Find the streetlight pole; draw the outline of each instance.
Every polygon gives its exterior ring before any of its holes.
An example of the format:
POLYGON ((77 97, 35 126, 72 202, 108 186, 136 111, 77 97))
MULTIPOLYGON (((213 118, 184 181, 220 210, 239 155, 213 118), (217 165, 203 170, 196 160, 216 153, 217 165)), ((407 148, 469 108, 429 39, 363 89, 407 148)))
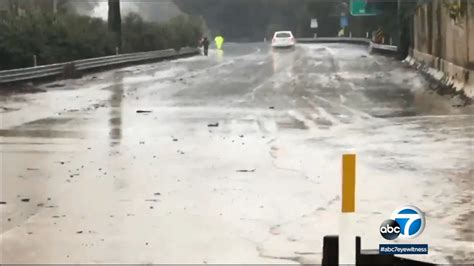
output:
POLYGON ((401 53, 401 48, 402 44, 401 40, 402 30, 403 28, 401 16, 401 0, 397 0, 397 23, 398 27, 397 32, 398 50, 399 53, 401 53))
POLYGON ((57 1, 59 0, 53 0, 53 13, 57 14, 55 13, 57 13, 57 3, 58 5, 57 1))

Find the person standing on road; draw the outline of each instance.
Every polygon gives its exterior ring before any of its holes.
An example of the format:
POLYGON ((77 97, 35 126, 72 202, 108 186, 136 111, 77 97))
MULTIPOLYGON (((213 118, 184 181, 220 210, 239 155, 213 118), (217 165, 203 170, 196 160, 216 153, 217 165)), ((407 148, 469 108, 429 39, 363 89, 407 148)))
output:
POLYGON ((208 56, 208 51, 210 43, 207 37, 204 37, 201 43, 201 44, 203 47, 204 55, 207 56, 208 56))

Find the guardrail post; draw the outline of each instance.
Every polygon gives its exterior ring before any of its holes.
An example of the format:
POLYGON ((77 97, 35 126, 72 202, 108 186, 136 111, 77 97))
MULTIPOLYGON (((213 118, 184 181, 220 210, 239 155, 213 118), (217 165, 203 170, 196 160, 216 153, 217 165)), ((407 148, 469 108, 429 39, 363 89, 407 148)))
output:
POLYGON ((63 68, 63 79, 73 79, 80 78, 81 74, 77 71, 76 66, 74 62, 69 62, 71 63, 67 63, 63 68))
POLYGON ((369 36, 369 32, 366 32, 366 37, 368 40, 369 36))
POLYGON ((115 49, 116 55, 119 55, 119 49, 117 46, 115 49))
POLYGON ((314 33, 314 34, 313 38, 316 39, 317 37, 317 33, 314 33))
POLYGON ((37 56, 35 55, 33 55, 33 66, 36 67, 37 65, 37 56))
POLYGON ((391 36, 390 39, 390 45, 393 45, 393 41, 391 36))
POLYGON ((350 32, 349 37, 352 38, 352 32, 350 32))

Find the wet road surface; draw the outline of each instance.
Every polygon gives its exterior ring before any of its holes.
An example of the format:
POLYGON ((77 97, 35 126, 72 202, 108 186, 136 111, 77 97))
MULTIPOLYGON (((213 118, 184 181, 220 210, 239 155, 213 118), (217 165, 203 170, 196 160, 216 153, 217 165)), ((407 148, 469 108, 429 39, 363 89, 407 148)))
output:
POLYGON ((211 51, 210 57, 198 57, 131 67, 90 75, 78 80, 44 84, 45 93, 0 96, 1 198, 1 262, 6 263, 315 263, 321 263, 322 236, 339 233, 341 155, 350 151, 358 154, 357 206, 356 221, 352 228, 363 240, 363 247, 372 249, 385 242, 378 233, 380 223, 388 218, 394 209, 405 204, 414 204, 426 213, 427 225, 424 233, 414 242, 430 244, 430 255, 416 258, 439 263, 472 262, 474 257, 473 236, 473 144, 474 128, 472 107, 458 108, 458 99, 435 95, 421 76, 401 63, 381 56, 369 55, 365 47, 339 44, 298 45, 295 50, 273 51, 263 44, 229 44, 223 52, 211 51))

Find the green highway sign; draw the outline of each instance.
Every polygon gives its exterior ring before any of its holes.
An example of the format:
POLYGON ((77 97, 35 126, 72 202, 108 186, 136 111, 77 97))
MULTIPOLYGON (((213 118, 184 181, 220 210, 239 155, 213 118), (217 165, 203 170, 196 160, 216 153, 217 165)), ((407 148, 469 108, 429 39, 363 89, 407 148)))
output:
POLYGON ((368 0, 351 0, 350 3, 350 7, 351 15, 354 16, 375 16, 377 15, 377 11, 372 7, 368 4, 368 0))

